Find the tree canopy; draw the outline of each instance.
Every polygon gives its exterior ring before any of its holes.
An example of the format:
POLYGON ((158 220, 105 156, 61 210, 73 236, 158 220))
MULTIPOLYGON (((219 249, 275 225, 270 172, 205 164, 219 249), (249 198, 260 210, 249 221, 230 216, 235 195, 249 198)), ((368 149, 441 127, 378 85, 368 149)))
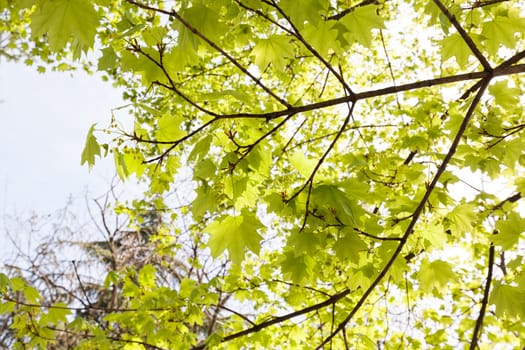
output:
POLYGON ((151 207, 160 219, 152 233, 142 237, 159 260, 106 266, 107 275, 97 290, 112 289, 118 296, 112 304, 93 305, 85 292, 76 300, 50 299, 24 276, 0 275, 1 312, 12 317, 13 347, 45 348, 69 335, 77 348, 176 349, 288 348, 293 349, 493 348, 524 348, 525 325, 524 220, 520 207, 524 185, 525 4, 518 0, 217 0, 92 0, 0 0, 3 32, 0 54, 34 65, 41 71, 82 68, 100 73, 122 91, 128 104, 115 110, 107 128, 90 128, 80 162, 92 168, 98 157, 112 156, 120 179, 137 179, 148 187, 141 200, 116 204, 114 211, 130 218, 130 227, 139 232, 151 207), (161 278, 168 267, 173 270, 169 279, 161 278))

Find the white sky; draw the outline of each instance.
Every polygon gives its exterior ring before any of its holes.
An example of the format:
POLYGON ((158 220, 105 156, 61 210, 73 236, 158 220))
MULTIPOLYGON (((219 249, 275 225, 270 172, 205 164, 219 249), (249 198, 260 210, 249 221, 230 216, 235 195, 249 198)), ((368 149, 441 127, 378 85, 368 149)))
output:
POLYGON ((96 76, 90 76, 82 72, 66 73, 47 72, 43 74, 37 73, 35 67, 0 61, 0 218, 6 215, 22 216, 33 211, 43 214, 52 212, 65 205, 69 196, 82 196, 88 190, 95 196, 107 190, 114 172, 111 158, 97 163, 90 173, 86 166, 80 166, 80 158, 88 128, 96 121, 100 127, 108 126, 111 115, 111 109, 122 104, 120 92, 116 90, 96 76))

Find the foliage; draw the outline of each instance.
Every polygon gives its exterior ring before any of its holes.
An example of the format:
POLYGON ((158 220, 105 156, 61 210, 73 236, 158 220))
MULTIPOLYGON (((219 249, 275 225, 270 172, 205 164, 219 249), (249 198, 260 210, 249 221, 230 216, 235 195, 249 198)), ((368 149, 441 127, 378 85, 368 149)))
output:
MULTIPOLYGON (((171 284, 156 278, 154 265, 114 267, 107 280, 122 287, 123 305, 105 309, 99 321, 80 316, 46 315, 46 310, 63 308, 41 303, 39 291, 21 279, 2 277, 3 312, 12 313, 19 346, 45 347, 57 334, 72 333, 81 338, 78 348, 189 348, 392 348, 525 347, 525 297, 523 221, 519 206, 523 189, 524 108, 525 9, 522 1, 413 0, 309 1, 275 0, 160 1, 110 0, 2 0, 4 22, 13 27, 12 45, 35 56, 71 66, 80 61, 89 69, 98 70, 124 91, 134 123, 131 131, 121 126, 119 114, 107 129, 115 137, 108 144, 97 140, 97 130, 91 127, 81 161, 91 166, 102 149, 112 153, 121 179, 136 178, 148 185, 144 200, 175 219, 164 230, 155 254, 178 257, 181 247, 170 240, 198 248, 198 258, 191 260, 189 270, 200 268, 204 259, 223 271, 204 283, 192 275, 171 284), (181 186, 177 179, 189 171, 193 180, 183 206, 172 210, 173 192, 181 186), (186 326, 204 324, 202 313, 221 306, 222 323, 208 333, 186 326), (227 293, 232 304, 221 304, 221 293, 227 293), (36 327, 24 327, 29 317, 36 327)), ((135 218, 141 207, 128 203, 125 212, 135 218)))

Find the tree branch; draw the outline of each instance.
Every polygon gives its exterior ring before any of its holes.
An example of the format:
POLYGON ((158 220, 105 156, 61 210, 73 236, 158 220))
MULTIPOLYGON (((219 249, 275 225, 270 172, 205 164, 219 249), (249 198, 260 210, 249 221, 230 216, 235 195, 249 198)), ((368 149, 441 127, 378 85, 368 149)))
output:
POLYGON ((334 106, 351 102, 355 102, 359 100, 383 96, 401 92, 413 90, 426 87, 430 87, 464 81, 472 80, 483 79, 490 75, 495 77, 516 74, 525 73, 525 63, 520 65, 506 66, 501 65, 495 69, 492 73, 484 71, 460 74, 452 76, 443 77, 430 79, 394 86, 357 93, 353 96, 345 96, 319 102, 301 106, 293 106, 288 109, 265 113, 256 114, 250 113, 243 113, 224 115, 220 116, 221 119, 250 118, 254 118, 275 119, 293 113, 300 113, 334 106))
POLYGON ((315 348, 318 350, 320 349, 342 330, 345 328, 348 323, 362 306, 372 292, 387 274, 404 247, 413 231, 415 226, 419 219, 430 196, 437 184, 441 176, 445 171, 449 163, 456 151, 462 137, 466 130, 470 120, 486 89, 492 78, 490 75, 484 78, 480 89, 472 102, 452 143, 447 154, 438 169, 421 200, 419 204, 413 213, 411 221, 406 229, 404 234, 401 239, 400 243, 389 260, 379 274, 367 289, 348 315, 330 335, 324 339, 320 345, 315 348))
POLYGON ((313 54, 338 80, 342 85, 344 89, 348 92, 349 96, 353 96, 355 94, 350 87, 346 82, 341 74, 339 74, 327 60, 309 43, 304 38, 300 33, 298 29, 291 20, 289 16, 279 7, 275 1, 270 1, 262 0, 266 3, 273 7, 283 16, 293 29, 293 36, 297 38, 301 42, 305 48, 313 54))
POLYGON ((490 289, 492 280, 495 251, 495 246, 491 243, 489 250, 488 267, 487 275, 482 302, 478 318, 477 318, 469 349, 471 350, 475 350, 478 344, 479 338, 481 334, 483 322, 484 317, 488 303, 490 289))
MULTIPOLYGON (((341 292, 334 295, 326 300, 322 302, 288 314, 270 319, 269 321, 266 321, 236 333, 227 336, 222 339, 221 342, 226 342, 249 334, 257 332, 272 325, 277 324, 296 317, 305 314, 309 313, 335 303, 350 293, 350 289, 346 289, 341 292)), ((206 348, 206 344, 201 344, 190 349, 193 350, 202 350, 206 348)))
MULTIPOLYGON (((292 200, 296 197, 305 189, 308 184, 312 184, 316 173, 330 152, 334 147, 340 137, 345 130, 349 122, 353 112, 355 106, 354 102, 349 109, 347 116, 343 122, 339 130, 329 146, 321 157, 312 171, 311 175, 309 177, 302 187, 293 194, 287 201, 288 202, 292 200)), ((308 204, 306 210, 306 215, 308 215, 308 204)), ((306 203, 309 203, 308 198, 306 203)))
POLYGON ((378 6, 379 2, 378 0, 365 0, 360 3, 354 6, 353 6, 327 18, 327 20, 338 20, 342 18, 348 14, 356 10, 357 8, 373 4, 378 6))
POLYGON ((446 16, 456 29, 465 42, 481 64, 484 67, 485 71, 492 71, 492 68, 487 60, 477 47, 473 41, 456 19, 455 16, 450 13, 440 0, 433 0, 434 2, 445 16, 446 16))
POLYGON ((169 11, 144 4, 131 0, 126 0, 126 2, 147 10, 153 11, 174 17, 176 19, 188 29, 227 59, 254 82, 267 93, 284 106, 288 108, 292 106, 286 101, 278 96, 266 86, 262 83, 261 79, 257 78, 251 73, 232 56, 219 46, 201 33, 193 26, 183 18, 180 15, 177 11, 173 10, 169 11))

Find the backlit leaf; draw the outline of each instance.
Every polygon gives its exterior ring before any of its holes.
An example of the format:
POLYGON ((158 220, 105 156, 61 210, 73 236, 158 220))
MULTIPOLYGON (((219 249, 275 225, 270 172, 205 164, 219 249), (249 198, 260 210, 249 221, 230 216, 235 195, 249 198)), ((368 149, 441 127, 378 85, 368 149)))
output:
POLYGON ((91 169, 95 162, 95 156, 101 156, 100 150, 100 146, 95 136, 93 135, 95 126, 97 124, 93 124, 90 128, 87 135, 85 145, 82 153, 81 160, 81 165, 87 163, 89 168, 91 169))
POLYGON ((98 16, 91 2, 82 0, 55 0, 51 1, 39 0, 37 9, 31 17, 31 27, 33 37, 37 37, 47 34, 50 47, 54 50, 60 50, 64 48, 67 42, 71 42, 78 58, 80 52, 84 52, 93 47, 98 23, 98 16))
POLYGON ((252 214, 244 210, 241 216, 228 216, 220 218, 210 224, 204 230, 210 234, 210 238, 208 244, 214 257, 217 257, 227 249, 229 257, 233 263, 240 264, 244 258, 247 249, 258 254, 262 237, 257 231, 265 226, 252 214))

